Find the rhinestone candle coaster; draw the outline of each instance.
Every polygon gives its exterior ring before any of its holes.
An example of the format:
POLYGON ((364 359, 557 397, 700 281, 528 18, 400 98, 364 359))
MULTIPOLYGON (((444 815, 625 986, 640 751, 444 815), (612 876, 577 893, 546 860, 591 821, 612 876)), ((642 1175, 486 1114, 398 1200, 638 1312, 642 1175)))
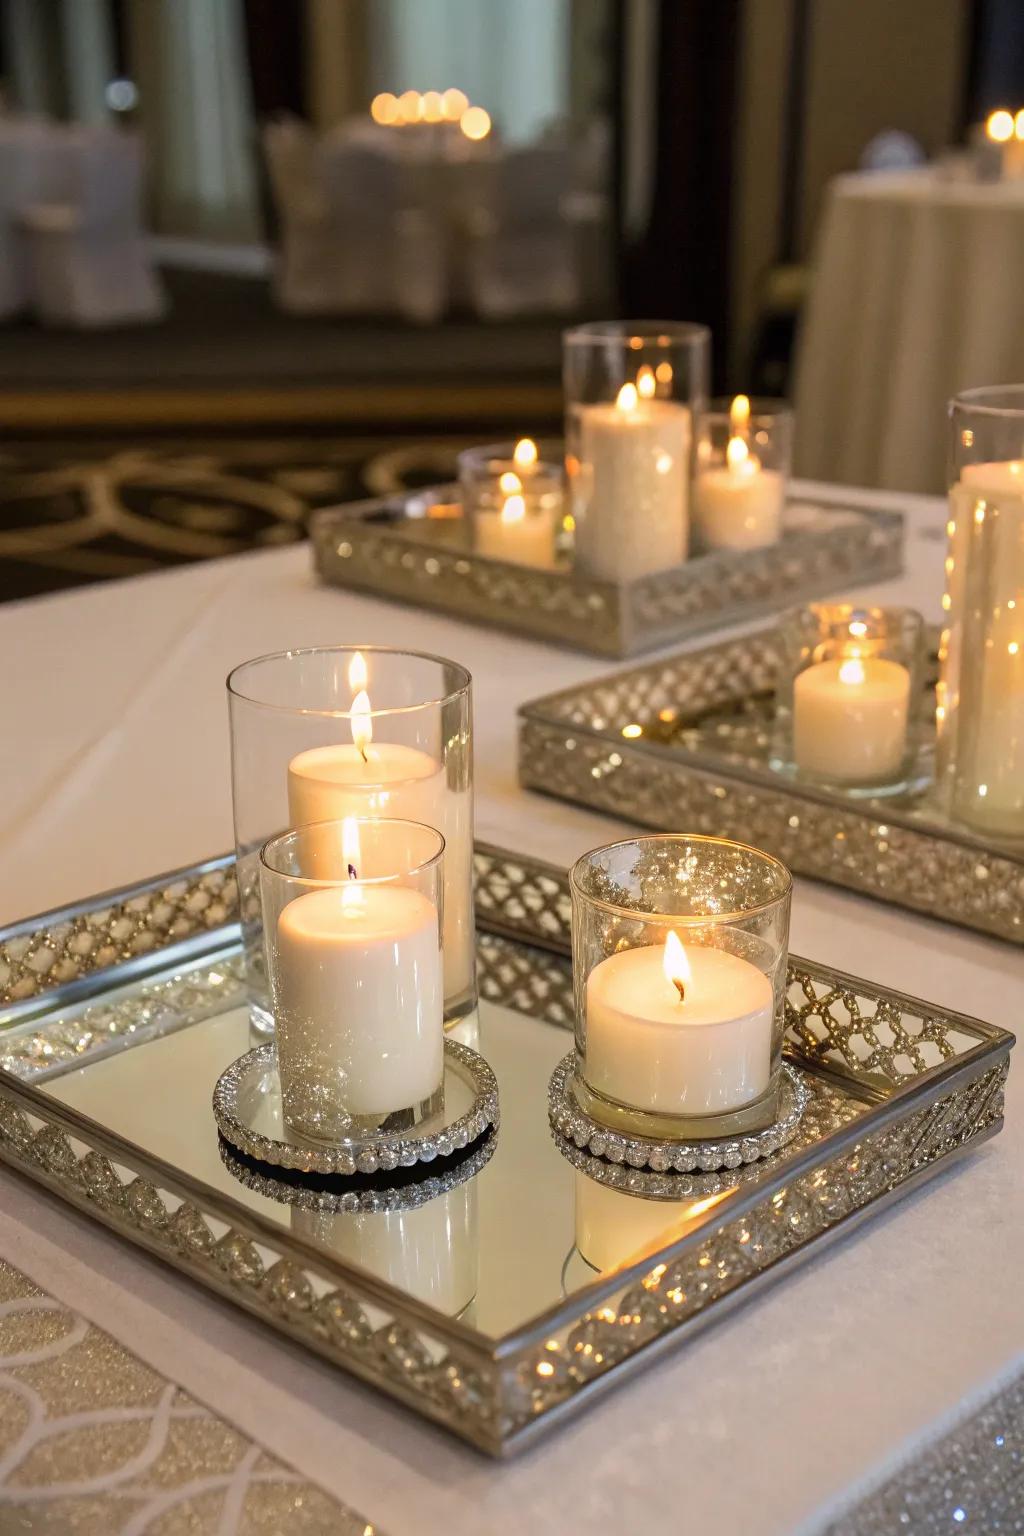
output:
POLYGON ((326 1175, 374 1174, 431 1162, 466 1148, 499 1122, 497 1083, 493 1073, 481 1055, 451 1039, 445 1039, 445 1110, 420 1123, 415 1133, 378 1131, 364 1138, 347 1138, 331 1145, 316 1145, 290 1137, 282 1115, 275 1045, 268 1043, 252 1049, 233 1063, 219 1078, 213 1097, 214 1116, 221 1135, 235 1149, 259 1162, 299 1173, 326 1175))
POLYGON ((660 1140, 648 1137, 620 1135, 589 1116, 579 1106, 572 1089, 576 1062, 572 1051, 557 1065, 549 1083, 549 1119, 556 1134, 608 1162, 659 1172, 673 1170, 681 1173, 706 1172, 737 1168, 773 1154, 794 1137, 810 1094, 800 1073, 788 1063, 783 1068, 779 1117, 772 1125, 760 1131, 723 1140, 694 1141, 660 1140))

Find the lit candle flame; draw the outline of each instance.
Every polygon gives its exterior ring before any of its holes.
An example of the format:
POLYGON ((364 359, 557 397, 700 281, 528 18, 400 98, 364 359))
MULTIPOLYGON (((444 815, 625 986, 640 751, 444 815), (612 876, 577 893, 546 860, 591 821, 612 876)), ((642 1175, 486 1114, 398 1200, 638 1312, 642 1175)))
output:
POLYGON ((730 470, 743 472, 751 465, 749 447, 742 437, 732 436, 728 441, 726 453, 727 463, 730 470))
POLYGON ((351 816, 343 818, 342 829, 342 853, 346 868, 349 883, 341 885, 342 906, 344 910, 352 910, 362 905, 362 892, 358 882, 358 873, 361 862, 361 854, 358 822, 356 818, 351 816))
POLYGON ((867 625, 865 621, 861 620, 852 620, 849 625, 849 634, 853 637, 858 639, 863 638, 867 635, 867 625))
POLYGON ((499 488, 503 494, 507 496, 517 494, 522 491, 522 484, 518 475, 510 470, 501 474, 499 478, 499 488))
POLYGON ((655 370, 655 375, 657 382, 665 387, 667 391, 673 380, 673 369, 671 363, 667 361, 662 361, 657 366, 655 370))
POLYGON ((464 92, 457 88, 449 88, 442 94, 442 110, 446 121, 453 123, 458 122, 470 104, 468 98, 464 92))
POLYGON ((367 761, 367 748, 372 740, 372 714, 370 701, 366 691, 362 690, 357 693, 352 702, 350 720, 353 741, 364 761, 367 761))
POLYGON ((1014 136, 1015 128, 1015 120, 1013 114, 1003 108, 991 113, 986 122, 986 134, 990 141, 998 143, 1004 143, 1008 141, 1014 136))
POLYGON ((428 123, 440 123, 443 119, 442 94, 435 90, 429 90, 422 96, 422 107, 421 114, 424 121, 428 123))
POLYGON ((525 499, 520 495, 512 495, 507 498, 502 507, 500 517, 503 524, 517 523, 525 518, 525 499))
POLYGON ((735 397, 730 408, 730 430, 733 437, 745 438, 749 429, 751 410, 750 400, 746 395, 740 394, 735 397))
POLYGON ((513 460, 518 469, 531 469, 536 465, 538 458, 538 449, 536 443, 531 438, 525 438, 517 442, 513 454, 513 460))
POLYGON ((368 680, 367 664, 363 655, 360 651, 356 651, 353 656, 348 668, 348 682, 350 690, 353 696, 367 688, 368 680))
POLYGON ((470 106, 463 113, 460 119, 460 128, 465 137, 473 141, 480 141, 486 138, 491 131, 492 123, 490 115, 484 108, 477 106, 470 106))
POLYGON ((841 683, 850 686, 858 686, 863 684, 865 680, 865 670, 861 659, 853 657, 846 660, 841 663, 838 676, 841 683))
POLYGON ((383 125, 390 125, 395 123, 399 116, 399 106, 397 98, 391 92, 383 92, 374 97, 370 107, 371 116, 376 123, 383 125))
POLYGON ((654 398, 656 390, 656 383, 654 371, 650 366, 645 364, 640 367, 637 374, 636 385, 639 396, 646 399, 654 398))
POLYGON ((663 967, 666 978, 677 990, 680 1002, 685 1001, 685 990, 691 979, 691 970, 684 947, 677 934, 670 930, 666 938, 664 949, 663 967))
POLYGON ((638 391, 635 384, 628 382, 621 386, 617 396, 616 403, 617 409, 626 412, 631 412, 636 409, 638 401, 638 391))
POLYGON ((1024 109, 1019 109, 1016 114, 1014 121, 1014 126, 1015 138, 1019 141, 1024 141, 1024 109))

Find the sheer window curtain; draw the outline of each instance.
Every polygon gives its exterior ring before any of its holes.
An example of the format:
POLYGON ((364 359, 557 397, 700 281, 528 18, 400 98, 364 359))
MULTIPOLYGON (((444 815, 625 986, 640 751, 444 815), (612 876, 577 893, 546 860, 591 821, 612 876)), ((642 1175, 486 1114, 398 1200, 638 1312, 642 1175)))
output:
POLYGON ((114 36, 110 0, 0 0, 9 106, 27 114, 58 117, 91 124, 107 120, 106 89, 115 71, 114 36))
POLYGON ((152 223, 162 233, 243 242, 262 237, 257 168, 257 151, 242 0, 131 0, 127 10, 132 69, 140 91, 140 117, 146 143, 152 223))

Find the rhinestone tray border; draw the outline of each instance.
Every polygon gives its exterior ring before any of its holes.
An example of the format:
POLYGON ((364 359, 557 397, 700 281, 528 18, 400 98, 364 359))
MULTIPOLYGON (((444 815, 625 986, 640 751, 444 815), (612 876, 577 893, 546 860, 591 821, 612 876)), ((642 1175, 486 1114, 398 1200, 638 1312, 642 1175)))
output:
MULTIPOLYGON (((522 1331, 494 1340, 429 1308, 277 1227, 233 1199, 194 1183, 33 1088, 33 1075, 44 1074, 49 1030, 63 1031, 67 1060, 75 1060, 73 1029, 85 987, 92 1007, 129 972, 137 980, 135 961, 86 971, 34 996, 37 1010, 47 1000, 55 1017, 31 1024, 16 1001, 5 1018, 22 1021, 42 1060, 0 1071, 0 1160, 312 1350, 493 1455, 505 1455, 525 1445, 587 1402, 609 1371, 623 1378, 684 1338, 710 1308, 718 1316, 799 1259, 999 1129, 1011 1034, 794 958, 788 979, 786 1040, 791 1058, 824 1074, 860 1112, 849 1123, 823 1122, 822 1138, 742 1183, 717 1224, 684 1236, 657 1255, 598 1279, 522 1331)), ((483 995, 564 1026, 571 1017, 571 969, 568 959, 569 905, 566 875, 553 867, 482 845, 475 858, 483 995)), ((69 932, 67 909, 16 927, 36 953, 69 932)), ((186 892, 216 869, 230 876, 230 859, 147 883, 146 892, 175 879, 186 892)), ((72 908, 72 913, 116 912, 140 894, 137 888, 72 908)), ((219 967, 238 930, 228 926, 208 934, 210 966, 219 967)), ((182 979, 184 1015, 194 1005, 195 965, 182 979)), ((0 932, 0 954, 13 931, 0 932)), ((161 997, 173 1016, 173 995, 161 997)), ((163 953, 174 962, 174 942, 163 953)))
POLYGON ((422 515, 415 519, 416 538, 402 531, 406 506, 431 494, 443 501, 456 494, 454 487, 436 487, 432 492, 322 509, 311 519, 310 532, 315 571, 326 582, 419 606, 597 655, 621 658, 850 587, 895 576, 902 570, 904 527, 903 514, 851 506, 816 496, 814 507, 837 514, 833 527, 806 530, 765 549, 709 554, 673 570, 620 586, 568 572, 538 570, 482 557, 450 543, 450 524, 443 519, 430 526, 422 515), (427 526, 436 538, 423 538, 427 526))
POLYGON ((685 714, 734 704, 774 689, 779 655, 774 628, 607 676, 527 703, 518 712, 518 774, 522 786, 656 830, 683 825, 694 833, 740 838, 778 856, 791 870, 1018 944, 1024 944, 1024 850, 991 843, 962 829, 939 830, 895 802, 856 801, 805 787, 769 770, 747 769, 709 751, 688 752, 624 736, 622 728, 671 708, 685 714))

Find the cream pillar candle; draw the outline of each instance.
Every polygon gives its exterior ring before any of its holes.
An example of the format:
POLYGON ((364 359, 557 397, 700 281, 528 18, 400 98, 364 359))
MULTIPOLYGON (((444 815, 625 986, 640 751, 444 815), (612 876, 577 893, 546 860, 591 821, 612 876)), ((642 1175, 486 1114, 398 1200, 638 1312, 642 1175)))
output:
POLYGON ((954 697, 940 697, 940 706, 957 710, 955 813, 982 830, 1018 836, 1024 834, 1024 459, 965 465, 951 494, 951 531, 947 585, 953 617, 972 630, 977 642, 963 654, 959 654, 959 623, 948 637, 944 680, 954 697), (986 568, 979 576, 972 563, 980 558, 986 568))
POLYGON ((524 494, 508 494, 500 509, 477 508, 473 519, 475 549, 486 557, 543 569, 552 569, 555 563, 555 544, 556 530, 554 509, 532 504, 524 494))
POLYGON ((682 945, 673 932, 664 945, 650 945, 609 955, 591 970, 586 987, 585 1079, 592 1089, 611 1100, 653 1113, 697 1116, 731 1111, 759 1099, 770 1085, 774 1002, 772 983, 753 963, 722 949, 682 945))
POLYGON ((700 539, 705 548, 746 549, 760 548, 776 542, 779 536, 785 497, 785 479, 779 471, 766 469, 749 447, 750 401, 746 395, 735 396, 730 410, 729 437, 726 447, 726 463, 704 469, 697 476, 694 491, 694 525, 700 539))
POLYGON ((681 565, 687 553, 691 432, 691 411, 681 403, 655 398, 656 378, 648 368, 639 383, 623 385, 614 404, 578 405, 580 455, 576 517, 576 557, 582 570, 595 577, 611 581, 636 579, 681 565))
POLYGON ((902 664, 882 658, 853 656, 816 663, 800 672, 794 680, 793 713, 793 755, 796 766, 806 772, 845 783, 884 783, 897 777, 906 756, 911 673, 902 664))
POLYGON ((366 677, 362 654, 356 653, 350 672, 352 682, 359 685, 351 710, 352 742, 309 749, 294 756, 288 767, 289 822, 294 827, 349 817, 377 817, 418 822, 438 830, 445 837, 443 910, 446 992, 457 997, 471 985, 474 965, 472 894, 472 821, 470 795, 450 790, 441 761, 426 752, 400 743, 375 743, 372 739, 371 703, 363 685, 366 677))
POLYGON ((421 892, 395 885, 352 880, 349 885, 315 888, 288 902, 277 921, 274 996, 278 1060, 286 1119, 300 1132, 330 1136, 344 1130, 349 1117, 374 1118, 423 1105, 439 1092, 443 1076, 443 998, 438 910, 421 892))
POLYGON ((463 1313, 476 1295, 478 1283, 478 1203, 476 1179, 470 1180, 414 1209, 358 1214, 308 1211, 292 1208, 292 1230, 450 1317, 463 1313))
POLYGON ((707 1212, 722 1201, 730 1191, 722 1191, 700 1200, 672 1201, 644 1199, 602 1184, 579 1171, 575 1171, 575 1244, 582 1257, 594 1270, 605 1271, 616 1269, 674 1242, 696 1228, 707 1212))

